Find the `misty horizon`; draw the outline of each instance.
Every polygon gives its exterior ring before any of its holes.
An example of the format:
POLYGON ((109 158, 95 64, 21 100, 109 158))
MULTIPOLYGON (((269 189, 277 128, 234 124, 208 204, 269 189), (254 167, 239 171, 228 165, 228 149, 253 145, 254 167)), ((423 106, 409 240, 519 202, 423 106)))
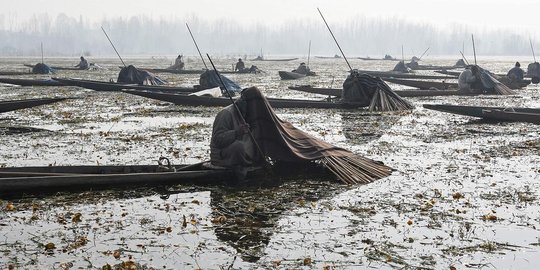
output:
MULTIPOLYGON (((44 45, 44 54, 51 57, 84 55, 91 56, 112 56, 114 52, 100 27, 103 26, 122 55, 198 55, 184 23, 188 23, 202 51, 217 55, 259 55, 262 50, 263 55, 307 55, 309 41, 311 41, 311 54, 332 56, 340 52, 320 18, 288 20, 279 25, 267 25, 259 22, 242 24, 230 19, 206 20, 193 15, 183 18, 156 18, 144 15, 103 19, 99 22, 94 22, 83 16, 72 17, 62 13, 53 18, 45 13, 33 15, 30 19, 20 22, 6 22, 6 17, 0 14, 0 56, 41 56, 40 43, 44 45)), ((531 55, 529 36, 525 34, 517 34, 508 29, 477 29, 471 26, 455 24, 451 27, 445 28, 422 22, 416 22, 399 17, 383 18, 371 18, 364 16, 357 16, 337 22, 328 21, 346 55, 380 57, 388 54, 401 59, 401 48, 403 44, 405 59, 414 55, 419 56, 429 47, 428 55, 451 55, 460 56, 459 51, 465 49, 465 54, 470 55, 472 51, 471 34, 475 35, 476 50, 478 55, 491 55, 520 56, 531 55)))

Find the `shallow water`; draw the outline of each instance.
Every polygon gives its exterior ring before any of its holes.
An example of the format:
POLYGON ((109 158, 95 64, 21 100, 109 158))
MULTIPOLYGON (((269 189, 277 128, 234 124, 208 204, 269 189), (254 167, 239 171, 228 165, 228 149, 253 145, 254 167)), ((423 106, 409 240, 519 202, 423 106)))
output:
MULTIPOLYGON (((367 185, 347 186, 328 181, 298 180, 264 187, 242 188, 177 186, 68 193, 0 201, 0 267, 14 266, 18 269, 42 269, 95 268, 131 261, 146 269, 308 268, 368 269, 373 268, 456 268, 535 269, 540 261, 540 155, 539 126, 525 123, 487 123, 469 118, 422 109, 421 104, 428 103, 539 107, 538 86, 532 85, 515 96, 445 97, 411 98, 417 109, 410 113, 370 113, 341 110, 279 109, 278 115, 311 134, 364 156, 383 161, 397 170, 392 176, 367 185), (55 248, 45 249, 47 243, 53 243, 55 248)), ((121 93, 97 92, 71 87, 13 87, 0 85, 0 100, 36 97, 66 96, 79 98, 55 104, 1 114, 0 126, 27 126, 46 130, 38 132, 5 134, 0 137, 0 166, 127 164, 154 164, 160 156, 168 156, 175 165, 198 162, 209 158, 209 143, 213 118, 220 108, 183 107, 121 93)), ((284 62, 251 62, 267 72, 259 75, 230 75, 243 86, 258 85, 268 97, 323 98, 319 96, 286 90, 290 84, 307 84, 339 87, 346 76, 347 66, 339 59, 311 59, 309 66, 321 76, 294 81, 280 81, 276 71, 294 69, 300 61, 284 62)), ((116 77, 118 64, 116 59, 94 59, 108 70, 85 72, 59 72, 56 76, 108 80, 116 77)), ((479 64, 496 73, 504 72, 513 66, 513 59, 490 59, 479 64)), ((363 69, 389 70, 396 62, 352 60, 351 65, 363 69)), ((198 75, 163 75, 165 79, 179 85, 197 84, 198 75)), ((26 63, 37 63, 38 59, 0 59, 0 70, 26 63)), ((140 66, 162 67, 168 64, 147 58, 136 58, 127 61, 140 66)), ((76 59, 52 59, 47 63, 64 66, 77 63, 76 59)), ((456 60, 436 59, 425 62, 436 65, 452 65, 456 60)), ((229 68, 235 59, 215 59, 217 66, 229 68)), ((191 58, 186 67, 199 67, 196 58, 191 58)))

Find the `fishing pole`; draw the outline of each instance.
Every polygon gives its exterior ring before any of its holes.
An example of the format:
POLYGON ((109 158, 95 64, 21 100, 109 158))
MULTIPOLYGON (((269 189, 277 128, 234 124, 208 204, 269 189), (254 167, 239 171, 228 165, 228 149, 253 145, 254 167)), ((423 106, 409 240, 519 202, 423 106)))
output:
POLYGON ((475 65, 477 65, 476 52, 475 47, 474 36, 472 33, 471 35, 473 48, 474 58, 475 65))
POLYGON ((113 43, 107 34, 102 25, 101 28, 107 38, 115 51, 121 61, 124 66, 125 68, 126 66, 126 65, 122 58, 115 47, 113 43))
POLYGON ((43 48, 43 44, 41 41, 41 61, 42 59, 41 63, 44 64, 44 57, 43 48))
POLYGON ((192 33, 188 24, 186 23, 187 28, 196 47, 201 58, 206 70, 208 70, 208 68, 201 53, 199 48, 196 42, 192 33))
POLYGON ((310 57, 311 43, 311 39, 309 42, 308 53, 307 65, 309 68, 310 57))
POLYGON ((465 54, 461 51, 459 51, 467 65, 470 65, 468 61, 464 55, 465 54))
POLYGON ((536 62, 535 54, 531 38, 529 38, 531 48, 533 56, 534 62, 536 62))
MULTIPOLYGON (((210 54, 206 54, 211 64, 213 69, 216 73, 221 83, 225 89, 225 91, 232 104, 235 108, 236 111, 240 117, 241 120, 244 125, 248 125, 239 108, 232 98, 232 96, 218 71, 209 55, 210 54)), ((263 158, 265 162, 265 167, 269 169, 270 168, 270 164, 266 157, 266 156, 255 139, 254 135, 253 134, 249 128, 248 129, 248 133, 258 152, 263 158)))
POLYGON ((423 57, 430 48, 431 47, 428 47, 419 58, 419 60, 423 57))
POLYGON ((349 68, 352 72, 353 69, 347 59, 344 53, 336 39, 334 35, 324 17, 322 13, 318 7, 317 9, 318 11, 328 29, 336 44, 341 53, 349 68))

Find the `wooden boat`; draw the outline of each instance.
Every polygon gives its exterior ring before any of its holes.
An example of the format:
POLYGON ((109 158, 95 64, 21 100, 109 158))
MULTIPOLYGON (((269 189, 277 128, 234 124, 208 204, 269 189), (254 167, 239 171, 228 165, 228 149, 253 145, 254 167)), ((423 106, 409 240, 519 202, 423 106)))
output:
POLYGON ((40 99, 34 99, 18 100, 4 101, 0 101, 0 113, 2 113, 16 110, 28 108, 43 105, 58 102, 66 99, 68 98, 42 98, 40 99))
POLYGON ((412 73, 406 73, 390 71, 378 71, 362 70, 357 71, 361 74, 363 73, 383 78, 396 78, 423 79, 454 79, 456 78, 450 76, 428 75, 424 75, 412 73))
POLYGON ((537 109, 533 108, 524 108, 514 107, 510 108, 498 107, 469 106, 460 105, 433 104, 424 104, 423 107, 428 109, 455 114, 474 117, 482 118, 486 117, 483 111, 491 111, 496 110, 503 111, 511 109, 514 112, 521 113, 540 114, 540 108, 537 109))
POLYGON ((457 68, 453 66, 443 66, 425 65, 419 65, 417 66, 408 66, 413 70, 445 70, 457 68))
POLYGON ((368 61, 376 61, 374 60, 381 61, 381 60, 388 61, 400 61, 399 59, 393 58, 379 58, 363 57, 358 57, 357 59, 368 61))
POLYGON ((28 71, 24 72, 25 71, 0 71, 0 75, 6 76, 10 76, 27 75, 31 75, 32 73, 28 71))
POLYGON ((457 83, 451 83, 443 81, 441 82, 432 81, 412 80, 403 79, 391 78, 383 78, 384 81, 390 82, 396 84, 408 86, 423 89, 455 89, 459 88, 457 83))
POLYGON ((291 58, 275 59, 267 59, 260 57, 258 57, 254 59, 251 59, 251 61, 289 61, 298 60, 298 58, 291 58))
MULTIPOLYGON (((69 70, 74 71, 78 70, 82 71, 86 71, 88 69, 81 69, 77 67, 66 67, 54 66, 50 66, 51 69, 56 70, 69 70)), ((35 65, 28 64, 24 64, 24 66, 32 68, 34 68, 35 65)))
MULTIPOLYGON (((162 73, 183 74, 196 74, 200 75, 206 71, 206 69, 196 70, 181 70, 169 69, 149 68, 140 68, 138 69, 149 71, 147 72, 156 73, 162 73)), ((219 71, 219 73, 224 74, 250 74, 249 72, 245 72, 225 71, 219 71)), ((122 68, 124 67, 119 67, 122 68)))
MULTIPOLYGON (((194 96, 179 94, 133 90, 122 90, 127 93, 149 98, 173 103, 177 105, 195 106, 223 107, 231 104, 230 98, 220 97, 194 96)), ((362 108, 358 104, 352 103, 343 103, 338 101, 316 100, 285 99, 273 98, 267 98, 270 104, 274 108, 307 108, 330 109, 349 109, 362 108)))
POLYGON ((482 110, 483 118, 495 121, 505 121, 524 122, 538 124, 540 124, 540 112, 536 113, 528 112, 518 112, 510 110, 482 110))
POLYGON ((307 74, 302 74, 294 72, 284 71, 278 71, 279 75, 280 76, 282 80, 289 80, 303 78, 307 76, 315 76, 317 75, 313 72, 311 72, 307 74))
MULTIPOLYGON (((100 189, 114 187, 130 188, 144 186, 153 186, 171 184, 194 184, 205 185, 216 184, 221 185, 234 183, 235 179, 234 173, 230 170, 224 169, 208 169, 201 163, 196 164, 172 166, 147 165, 113 166, 108 165, 100 166, 57 166, 0 168, 0 194, 8 196, 24 193, 41 193, 45 191, 64 191, 79 190, 83 188, 100 189)), ((303 177, 306 176, 324 178, 331 180, 335 178, 322 167, 312 163, 296 163, 292 164, 278 164, 272 167, 273 174, 269 176, 263 173, 261 169, 253 168, 248 172, 247 180, 254 180, 259 183, 266 178, 273 177, 271 180, 303 177), (296 170, 289 170, 292 166, 296 170)))
POLYGON ((0 83, 7 84, 25 86, 63 86, 66 85, 58 81, 50 79, 22 79, 4 78, 0 78, 0 83))
POLYGON ((119 91, 123 89, 128 89, 147 90, 154 91, 173 92, 177 93, 179 92, 190 93, 198 91, 204 89, 198 89, 194 87, 173 87, 169 86, 149 85, 125 84, 120 83, 78 79, 57 78, 52 79, 65 85, 76 86, 97 91, 119 91))
MULTIPOLYGON (((402 97, 416 97, 437 96, 448 96, 459 95, 458 90, 400 90, 396 91, 393 91, 402 97)), ((319 88, 308 86, 289 86, 288 89, 294 90, 311 93, 324 95, 337 97, 341 97, 342 89, 340 88, 319 88)))
POLYGON ((320 59, 338 59, 342 58, 342 57, 336 54, 337 55, 331 56, 315 56, 315 58, 320 59))

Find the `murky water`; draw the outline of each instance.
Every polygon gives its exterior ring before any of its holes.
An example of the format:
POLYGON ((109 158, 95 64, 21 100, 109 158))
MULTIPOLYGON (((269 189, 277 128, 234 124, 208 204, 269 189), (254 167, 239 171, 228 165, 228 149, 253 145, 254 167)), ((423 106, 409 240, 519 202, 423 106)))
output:
MULTIPOLYGON (((533 85, 511 97, 435 97, 410 99, 417 107, 412 113, 384 113, 370 114, 344 110, 280 109, 278 115, 311 134, 362 155, 383 161, 397 170, 392 176, 364 186, 344 186, 338 183, 312 179, 296 180, 264 187, 242 188, 179 186, 65 193, 0 201, 0 268, 12 265, 17 269, 58 269, 101 268, 107 265, 128 267, 135 265, 142 269, 313 268, 317 269, 424 268, 430 269, 467 268, 535 269, 540 262, 540 142, 539 138, 540 126, 521 123, 487 123, 469 118, 422 109, 421 104, 426 103, 540 107, 539 88, 533 85)), ((7 133, 0 137, 0 166, 127 164, 154 164, 160 155, 170 157, 174 164, 198 162, 209 158, 209 143, 213 118, 220 108, 183 107, 121 93, 97 92, 71 87, 13 87, 0 85, 0 100, 60 96, 77 97, 65 102, 1 114, 0 126, 24 126, 43 129, 39 132, 7 133)), ((341 60, 311 59, 309 66, 321 76, 295 81, 280 81, 276 71, 294 69, 299 62, 252 62, 267 72, 259 75, 229 75, 243 86, 258 85, 269 97, 322 98, 318 96, 288 90, 287 86, 295 83, 340 87, 346 75, 346 66, 341 60)), ((84 72, 60 72, 56 76, 108 80, 117 76, 118 66, 116 59, 94 59, 108 70, 84 72)), ((351 60, 353 66, 363 69, 389 70, 395 62, 351 60)), ((480 64, 496 73, 503 72, 513 66, 514 58, 501 61, 490 59, 480 64)), ((179 85, 198 84, 198 75, 162 75, 164 79, 179 85)), ((146 58, 136 58, 127 62, 141 66, 163 67, 170 63, 146 58)), ((38 59, 1 59, 0 69, 7 69, 24 63, 37 63, 38 59)), ((78 59, 50 59, 50 65, 75 65, 78 59)), ((229 69, 234 59, 216 59, 216 66, 229 69)), ((451 65, 456 60, 437 59, 428 62, 432 64, 451 65)), ((186 66, 200 68, 195 57, 186 66)))

